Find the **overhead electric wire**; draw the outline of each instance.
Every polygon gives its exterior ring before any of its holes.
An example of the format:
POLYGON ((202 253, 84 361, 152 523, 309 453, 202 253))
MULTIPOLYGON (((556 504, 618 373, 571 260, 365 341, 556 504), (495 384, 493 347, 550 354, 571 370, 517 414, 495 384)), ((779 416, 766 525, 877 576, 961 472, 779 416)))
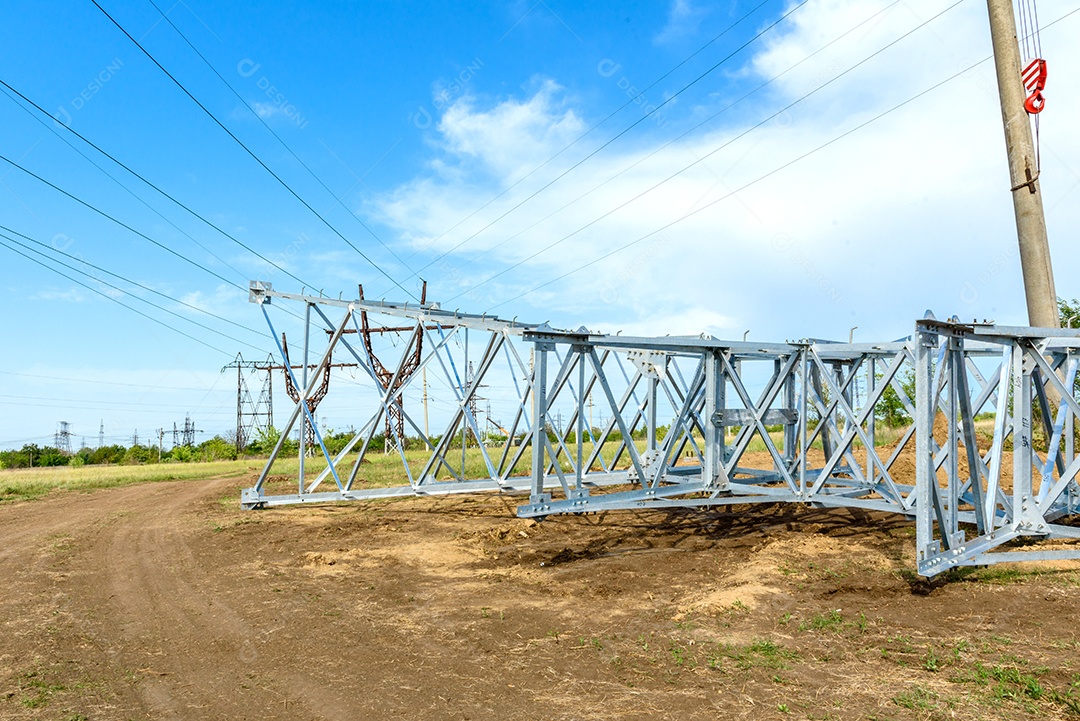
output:
MULTIPOLYGON (((241 241, 164 190, 68 125, 63 125, 67 130, 95 150, 167 199, 248 252, 305 286, 314 287, 263 255, 253 248, 241 241)), ((176 229, 174 224, 151 207, 102 168, 66 140, 48 123, 32 115, 37 120, 109 177, 165 220, 176 229)), ((0 78, 0 85, 15 94, 25 102, 33 107, 46 117, 53 119, 45 109, 0 78)), ((218 257, 185 232, 177 228, 183 234, 239 275, 244 275, 218 257)))
MULTIPOLYGON (((58 408, 67 410, 96 411, 107 410, 114 413, 139 414, 154 414, 160 416, 159 412, 146 408, 110 408, 104 409, 95 401, 78 401, 74 403, 83 403, 87 405, 74 405, 70 402, 61 402, 57 404, 52 404, 45 402, 35 402, 35 408, 58 408)), ((199 411, 197 415, 202 416, 220 415, 230 417, 235 417, 235 412, 231 411, 227 413, 219 411, 199 411)), ((14 406, 25 407, 25 403, 17 401, 6 401, 0 400, 0 406, 14 406)), ((106 436, 107 439, 122 439, 126 436, 106 436)), ((167 435, 173 431, 166 430, 167 435)), ((187 406, 180 406, 180 408, 187 408, 187 406)), ((44 436, 48 438, 52 436, 44 436)))
POLYGON ((953 4, 898 37, 804 95, 695 160, 691 163, 577 229, 520 260, 491 275, 478 283, 472 285, 465 291, 449 298, 444 302, 449 302, 486 284, 559 245, 622 209, 695 166, 753 132, 866 63, 967 0, 957 0, 953 4))
MULTIPOLYGON (((77 284, 92 292, 110 300, 147 319, 177 333, 210 349, 231 357, 232 355, 196 337, 191 335, 124 303, 118 299, 68 275, 59 270, 8 245, 0 239, 0 246, 77 284)), ((0 237, 4 237, 1 233, 0 237)))
POLYGON ((48 434, 50 435, 18 439, 6 440, 0 441, 0 447, 9 447, 13 444, 22 444, 27 445, 34 441, 46 441, 55 439, 55 434, 48 434))
MULTIPOLYGON (((249 332, 263 335, 246 326, 169 295, 80 258, 53 247, 43 242, 0 224, 0 230, 20 237, 34 244, 106 274, 124 282, 200 313, 207 315, 215 319, 249 332)), ((4 236, 10 241, 15 243, 44 257, 49 258, 46 254, 34 250, 28 246, 13 239, 8 236, 4 236)), ((93 277, 89 274, 70 266, 51 259, 56 262, 78 272, 93 277)))
MULTIPOLYGON (((236 338, 204 324, 182 315, 174 311, 154 303, 117 286, 116 286, 62 261, 50 257, 46 254, 32 248, 18 241, 4 233, 0 231, 0 237, 52 262, 82 275, 125 295, 129 296, 141 302, 201 328, 222 337, 261 352, 266 352, 265 349, 261 349, 251 344, 236 338)), ((157 293, 174 302, 190 307, 196 308, 165 294, 157 293)), ((212 316, 227 322, 231 323, 233 322, 218 316, 212 316)), ((253 332, 243 326, 233 323, 233 325, 253 332)), ((140 288, 151 290, 143 286, 139 285, 140 288)), ((26 255, 23 256, 29 259, 34 260, 26 255)), ((9 250, 15 250, 8 246, 9 250)), ((116 274, 109 273, 111 276, 116 274)), ((213 315, 205 311, 209 315, 213 315)))
MULTIPOLYGON (((141 402, 128 400, 116 401, 92 399, 27 396, 11 394, 0 394, 0 398, 20 400, 49 401, 80 403, 89 403, 105 405, 146 406, 153 408, 165 408, 186 409, 190 410, 193 407, 189 404, 163 404, 155 402, 141 402)), ((221 392, 231 392, 231 389, 225 389, 221 392)))
POLYGON ((631 104, 635 103, 654 87, 752 15, 770 0, 764 0, 722 31, 655 80, 636 95, 632 97, 542 163, 526 173, 475 210, 426 244, 422 250, 427 248, 488 207, 511 190, 556 159, 631 104))
POLYGON ((81 199, 0 153, 0 159, 33 178, 107 219, 191 265, 213 276, 223 282, 245 292, 246 289, 216 272, 191 259, 162 243, 139 231, 86 201, 81 199))
POLYGON ((733 51, 671 95, 654 108, 542 186, 478 230, 438 256, 420 269, 421 272, 442 258, 455 251, 534 198, 629 132, 676 98, 715 71, 789 17, 793 13, 806 4, 810 0, 801 0, 782 15, 757 33, 733 51))
MULTIPOLYGON (((514 234, 483 250, 486 254, 508 243, 587 197, 601 188, 710 122, 737 105, 778 80, 785 75, 822 52, 887 11, 899 4, 902 0, 893 1, 835 38, 779 73, 773 76, 753 89, 677 136, 638 159, 615 174, 557 209, 514 234)), ((463 263, 457 270, 469 264, 463 263)))
POLYGON ((329 229, 356 252, 362 258, 389 281, 411 297, 416 299, 415 295, 409 291, 383 268, 376 263, 347 238, 321 214, 305 200, 231 131, 174 76, 135 38, 95 0, 90 1, 152 62, 219 127, 286 190, 312 213, 329 229))
POLYGON ((340 205, 354 217, 364 230, 368 232, 378 243, 409 271, 411 270, 406 261, 399 257, 360 217, 341 201, 341 197, 332 191, 325 183, 293 150, 253 107, 247 103, 244 99, 236 90, 220 73, 160 8, 153 0, 147 0, 163 18, 211 71, 273 136, 282 146, 311 176, 323 189, 335 199, 335 205, 340 205))
MULTIPOLYGON (((258 331, 236 322, 224 316, 218 315, 187 302, 163 293, 150 287, 134 281, 127 277, 98 266, 88 260, 84 260, 80 258, 50 245, 34 239, 30 236, 7 227, 0 225, 0 230, 16 235, 29 242, 52 251, 57 254, 84 264, 84 265, 111 276, 125 283, 129 283, 152 294, 177 303, 198 313, 202 313, 216 319, 222 323, 226 323, 230 325, 255 334, 260 335, 258 331)), ((13 239, 8 236, 8 240, 36 253, 42 257, 49 258, 45 254, 13 239)), ((76 269, 65 265, 66 268, 76 269)), ((57 259, 53 262, 59 262, 57 259)), ((76 271, 81 273, 84 271, 76 271)))
POLYGON ((51 132, 59 139, 88 162, 109 178, 118 186, 140 203, 216 260, 242 277, 242 273, 197 240, 131 190, 57 131, 52 124, 43 120, 21 104, 13 96, 9 85, 0 79, 1 90, 19 108, 37 122, 51 132))
POLYGON ((668 229, 729 198, 834 144, 854 133, 950 82, 991 59, 986 57, 881 113, 857 125, 841 134, 803 154, 744 184, 738 188, 640 237, 571 270, 487 309, 486 313, 521 298, 589 267, 668 229))
MULTIPOLYGON (((0 375, 4 375, 37 379, 66 381, 83 384, 90 384, 109 385, 123 387, 159 390, 192 391, 202 391, 206 388, 166 386, 105 381, 88 379, 83 379, 59 376, 24 373, 5 371, 0 371, 0 375)), ((0 441, 0 445, 4 442, 0 441)))

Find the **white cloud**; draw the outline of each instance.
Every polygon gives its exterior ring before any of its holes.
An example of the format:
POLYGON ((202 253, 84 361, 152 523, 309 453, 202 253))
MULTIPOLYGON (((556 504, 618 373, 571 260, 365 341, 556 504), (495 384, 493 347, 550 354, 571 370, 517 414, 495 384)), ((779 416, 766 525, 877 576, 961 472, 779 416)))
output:
MULTIPOLYGON (((576 327, 591 320, 607 329, 649 327, 662 334, 717 329, 729 337, 751 327, 754 338, 845 337, 851 325, 868 337, 897 337, 930 307, 941 317, 952 315, 1024 322, 1023 295, 992 62, 985 64, 816 152, 811 152, 990 54, 985 9, 974 2, 960 5, 833 83, 822 84, 948 7, 942 2, 911 0, 874 15, 887 4, 823 0, 798 13, 736 73, 752 84, 771 78, 851 28, 858 28, 724 116, 726 125, 713 124, 665 148, 628 135, 517 209, 512 209, 613 133, 610 129, 564 153, 516 187, 512 182, 544 161, 589 126, 557 83, 545 80, 530 94, 485 105, 473 97, 453 103, 440 123, 430 171, 380 199, 378 212, 411 246, 448 254, 424 274, 433 279, 432 296, 477 312, 497 305, 500 314, 576 327), (521 299, 514 297, 608 253, 615 254, 521 299), (751 130, 755 123, 813 90, 819 90, 789 111, 751 130), (700 158, 708 158, 637 199, 631 199, 700 158), (451 298, 514 264, 521 265, 459 298, 451 298), (651 237, 643 237, 707 205, 705 209, 651 237)), ((1077 225, 1080 144, 1069 126, 1080 110, 1080 102, 1065 90, 1080 82, 1080 52, 1070 40, 1080 15, 1043 32, 1043 45, 1056 71, 1042 122, 1042 176, 1060 295, 1078 295, 1065 271, 1080 260, 1067 231, 1077 225)), ((730 101, 716 97, 681 112, 704 118, 730 101)))
POLYGON ((281 106, 269 103, 255 102, 251 106, 252 108, 259 117, 265 120, 285 113, 281 106))
POLYGON ((467 95, 450 105, 437 126, 445 144, 444 148, 447 154, 458 161, 473 160, 483 169, 505 182, 530 169, 573 140, 584 130, 583 123, 561 96, 563 89, 551 80, 539 79, 537 90, 525 101, 506 99, 487 110, 477 109, 477 99, 467 95))
POLYGON ((32 295, 28 300, 56 300, 68 302, 76 302, 80 303, 88 300, 87 293, 77 287, 73 287, 65 290, 41 290, 32 295))
POLYGON ((665 43, 677 41, 684 38, 696 30, 702 18, 708 14, 707 8, 697 6, 690 0, 671 0, 666 24, 655 37, 656 43, 665 43))
POLYGON ((194 309, 221 315, 227 310, 245 309, 241 304, 246 302, 246 297, 231 286, 225 285, 219 285, 211 292, 195 291, 187 293, 181 296, 180 300, 184 305, 178 306, 177 311, 197 317, 202 315, 192 310, 194 309))

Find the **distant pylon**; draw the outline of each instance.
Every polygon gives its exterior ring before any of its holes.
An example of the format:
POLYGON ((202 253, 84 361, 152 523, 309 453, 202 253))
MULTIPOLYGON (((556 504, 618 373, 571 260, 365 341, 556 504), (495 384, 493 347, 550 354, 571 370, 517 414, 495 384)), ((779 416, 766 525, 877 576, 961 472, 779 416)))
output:
POLYGON ((69 422, 65 421, 59 421, 59 429, 55 435, 55 446, 63 455, 71 455, 71 435, 69 422))
POLYGON ((99 430, 98 444, 98 448, 104 447, 104 429, 103 418, 100 423, 99 430))
POLYGON ((259 432, 269 430, 273 425, 272 371, 274 367, 273 358, 268 356, 267 361, 245 361, 239 352, 235 360, 223 368, 222 372, 235 368, 237 373, 237 406, 235 446, 239 455, 259 432), (266 372, 257 399, 253 399, 248 384, 251 374, 266 372))
MULTIPOLYGON (((195 422, 190 419, 190 414, 186 414, 183 428, 181 434, 181 445, 191 447, 195 445, 195 435, 197 431, 195 426, 195 422)), ((176 433, 174 423, 174 439, 176 433)))

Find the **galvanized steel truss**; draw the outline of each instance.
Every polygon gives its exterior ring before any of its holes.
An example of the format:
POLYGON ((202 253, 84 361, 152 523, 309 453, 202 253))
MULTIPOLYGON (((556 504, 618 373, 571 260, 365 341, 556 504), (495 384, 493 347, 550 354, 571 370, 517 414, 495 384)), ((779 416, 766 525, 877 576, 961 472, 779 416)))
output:
POLYGON ((1075 331, 951 324, 922 321, 916 334, 917 391, 916 395, 917 475, 917 554, 920 573, 930 576, 957 565, 979 565, 991 562, 1080 558, 1080 547, 1069 542, 1080 537, 1080 529, 1063 524, 1080 511, 1079 461, 1076 456, 1077 420, 1080 416, 1076 379, 1080 345, 1075 331), (992 440, 980 443, 974 419, 981 414, 993 419, 992 440), (997 364, 990 373, 982 373, 973 359, 981 357, 997 364), (1056 548, 1028 546, 1032 540, 1059 541, 1056 548), (935 433, 935 419, 957 419, 952 423, 939 423, 935 433))
MULTIPOLYGON (((336 349, 348 353, 380 395, 345 448, 331 456, 316 428, 316 442, 328 465, 311 479, 305 471, 303 448, 295 493, 269 494, 265 486, 285 439, 306 408, 297 403, 256 486, 243 491, 242 507, 487 491, 529 494, 517 515, 524 517, 632 508, 701 507, 734 504, 791 502, 895 512, 916 519, 919 572, 929 576, 958 565, 1011 560, 1080 557, 1075 548, 1008 550, 1019 538, 1074 539, 1080 532, 1061 523, 1080 503, 1074 438, 1080 413, 1075 386, 1080 343, 1077 332, 1003 328, 920 321, 912 338, 889 343, 861 344, 808 341, 777 343, 727 342, 706 336, 647 338, 602 335, 442 310, 436 305, 341 300, 276 292, 266 283, 252 283, 251 300, 260 305, 276 341, 268 309, 273 298, 304 303, 307 315, 330 332, 317 369, 329 364, 336 349), (413 324, 413 338, 427 341, 418 367, 441 377, 454 402, 441 433, 428 436, 404 407, 403 396, 419 372, 401 383, 381 384, 367 348, 343 337, 361 311, 413 324), (389 488, 365 487, 359 469, 383 418, 401 413, 409 438, 427 450, 408 456, 405 439, 395 430, 388 441, 399 455, 408 484, 389 488), (480 389, 509 403, 513 419, 496 439, 482 428, 472 401, 480 389), (887 413, 915 419, 882 445, 879 421, 887 413), (470 469, 465 450, 468 437, 489 440, 477 448, 483 466, 470 469), (994 419, 992 440, 980 442, 974 426, 991 412, 994 419), (1033 447, 1032 419, 1044 427, 1042 454, 1033 447), (1004 459, 1018 438, 1011 478, 1005 478, 1004 459), (915 479, 896 470, 915 465, 915 479), (602 409, 600 424, 593 424, 594 405, 602 409), (469 358, 469 345, 482 348, 479 357, 469 358), (993 373, 980 367, 999 361, 993 373)), ((408 342, 397 370, 414 363, 408 342)), ((296 383, 311 392, 320 372, 296 383)))

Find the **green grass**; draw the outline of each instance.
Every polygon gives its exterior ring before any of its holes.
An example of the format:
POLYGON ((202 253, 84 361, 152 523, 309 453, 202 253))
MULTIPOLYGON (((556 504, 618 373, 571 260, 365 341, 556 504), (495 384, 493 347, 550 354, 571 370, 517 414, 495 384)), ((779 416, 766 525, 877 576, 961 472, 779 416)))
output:
POLYGON ((20 698, 20 704, 29 709, 35 709, 47 705, 53 693, 65 690, 64 686, 46 681, 42 673, 36 670, 25 672, 18 677, 18 688, 23 693, 20 698))
POLYGON ((814 616, 806 621, 800 622, 798 627, 800 631, 815 630, 815 631, 830 630, 838 631, 844 627, 844 621, 842 615, 839 611, 834 610, 814 616))
POLYGON ((910 691, 900 693, 892 699, 896 705, 913 710, 927 711, 937 708, 937 694, 921 688, 915 688, 910 691))
POLYGON ((783 670, 789 667, 789 662, 799 657, 796 651, 787 649, 771 640, 765 639, 755 641, 747 646, 735 649, 728 654, 740 669, 747 670, 754 668, 762 668, 772 670, 783 670))
POLYGON ((251 473, 256 468, 261 467, 261 462, 252 460, 200 463, 117 466, 52 467, 46 468, 0 470, 0 503, 38 499, 58 490, 85 491, 130 485, 140 483, 179 480, 196 480, 221 477, 240 477, 251 473))
MULTIPOLYGON (((254 476, 262 469, 266 459, 250 458, 230 461, 72 467, 68 466, 26 469, 0 469, 0 503, 36 500, 56 491, 87 491, 151 482, 199 480, 214 478, 241 478, 254 476)), ((408 482, 398 453, 369 449, 357 477, 359 487, 381 487, 403 485, 408 482)), ((460 449, 448 451, 447 459, 453 471, 444 465, 434 470, 439 480, 450 480, 455 472, 470 478, 488 478, 488 468, 479 449, 468 448, 463 459, 460 449)), ((295 456, 279 459, 273 470, 268 493, 294 492, 299 463, 295 456)), ((421 473, 429 457, 427 450, 409 450, 404 454, 413 477, 421 473)), ((305 460, 306 475, 310 478, 326 468, 325 458, 318 456, 305 460)), ((879 427, 876 442, 883 445, 894 442, 903 431, 879 427)), ((528 475, 531 461, 531 449, 525 449, 512 475, 528 475)), ((604 445, 602 455, 609 467, 620 443, 610 441, 604 445)), ((348 476, 357 454, 349 454, 338 467, 339 475, 348 476)), ((760 436, 755 435, 748 447, 749 452, 763 452, 767 450, 760 436)), ((494 446, 487 449, 493 463, 497 468, 503 448, 494 446)), ((783 433, 774 431, 769 435, 778 448, 782 447, 783 433)), ((630 461, 624 450, 617 464, 618 469, 628 468, 630 461)), ((560 464, 565 472, 570 470, 570 461, 560 453, 560 464)), ((587 459, 595 445, 587 443, 583 451, 587 459)), ((639 450, 644 450, 645 442, 639 439, 635 444, 639 450)), ((333 487, 333 479, 329 478, 323 488, 333 487)), ((593 464, 593 470, 601 471, 601 463, 593 464)), ((734 444, 734 436, 728 435, 727 443, 734 444)), ((571 453, 576 454, 576 448, 570 445, 571 453)))

